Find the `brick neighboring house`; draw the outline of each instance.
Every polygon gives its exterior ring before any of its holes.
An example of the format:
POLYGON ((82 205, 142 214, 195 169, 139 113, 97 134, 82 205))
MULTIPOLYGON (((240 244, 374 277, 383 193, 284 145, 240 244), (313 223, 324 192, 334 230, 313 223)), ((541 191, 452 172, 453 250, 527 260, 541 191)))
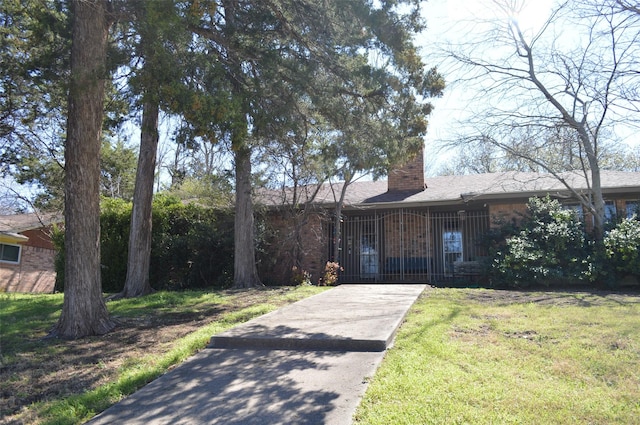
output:
POLYGON ((53 224, 63 222, 59 215, 51 214, 17 214, 0 216, 0 292, 19 292, 52 293, 54 289, 56 275, 54 265, 55 249, 50 237, 50 234, 53 224))
MULTIPOLYGON (((436 283, 477 274, 479 262, 488 254, 478 242, 495 223, 497 219, 510 220, 526 210, 529 197, 549 195, 570 207, 581 210, 578 203, 561 182, 548 174, 512 172, 471 175, 432 177, 425 180, 422 155, 400 169, 390 172, 388 181, 353 182, 347 189, 340 221, 340 238, 336 242, 333 216, 342 183, 296 189, 297 205, 304 205, 310 194, 319 189, 315 199, 305 207, 292 207, 293 190, 260 192, 257 200, 268 208, 274 235, 268 248, 271 262, 261 268, 264 280, 287 281, 296 257, 302 269, 311 274, 311 280, 317 283, 326 261, 332 259, 334 243, 338 243, 340 255, 337 260, 344 269, 340 276, 340 282, 423 282, 436 283)), ((602 171, 602 185, 608 217, 629 215, 638 210, 640 195, 640 173, 602 171)), ((577 173, 564 173, 563 178, 575 189, 588 192, 584 176, 577 173)), ((591 219, 588 215, 584 217, 587 228, 591 219)))

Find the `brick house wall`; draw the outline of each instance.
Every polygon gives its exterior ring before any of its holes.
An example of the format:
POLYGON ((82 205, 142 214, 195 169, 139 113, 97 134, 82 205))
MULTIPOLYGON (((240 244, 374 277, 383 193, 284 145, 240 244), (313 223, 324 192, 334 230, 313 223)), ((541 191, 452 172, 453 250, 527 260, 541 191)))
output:
POLYGON ((29 237, 28 241, 21 244, 20 264, 0 262, 0 292, 16 292, 53 293, 56 275, 54 264, 56 252, 49 236, 50 228, 40 228, 21 232, 22 235, 29 237))
POLYGON ((295 253, 299 251, 298 255, 301 259, 300 269, 310 273, 312 282, 316 284, 322 275, 326 261, 328 241, 324 214, 316 213, 294 216, 289 211, 280 211, 271 213, 268 219, 271 236, 269 237, 267 250, 269 254, 259 269, 262 280, 281 285, 292 283, 292 268, 295 264, 295 253), (301 242, 297 247, 296 238, 301 242), (299 236, 296 235, 296 227, 299 231, 299 236))
POLYGON ((400 168, 390 171, 388 175, 388 192, 401 191, 420 191, 425 190, 426 186, 424 174, 424 166, 423 151, 421 150, 417 155, 400 168))
POLYGON ((512 221, 519 222, 527 210, 527 203, 526 202, 512 203, 493 203, 488 205, 490 220, 490 227, 494 228, 500 226, 500 222, 507 222, 512 221))

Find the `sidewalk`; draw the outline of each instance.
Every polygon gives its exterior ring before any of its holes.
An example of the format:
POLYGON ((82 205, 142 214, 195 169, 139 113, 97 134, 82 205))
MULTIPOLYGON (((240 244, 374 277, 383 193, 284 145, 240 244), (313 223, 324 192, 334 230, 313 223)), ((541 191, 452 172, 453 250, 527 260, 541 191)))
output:
POLYGON ((90 421, 89 424, 261 424, 349 424, 363 394, 369 378, 373 376, 407 311, 424 289, 425 285, 342 285, 257 318, 213 337, 209 347, 90 421))

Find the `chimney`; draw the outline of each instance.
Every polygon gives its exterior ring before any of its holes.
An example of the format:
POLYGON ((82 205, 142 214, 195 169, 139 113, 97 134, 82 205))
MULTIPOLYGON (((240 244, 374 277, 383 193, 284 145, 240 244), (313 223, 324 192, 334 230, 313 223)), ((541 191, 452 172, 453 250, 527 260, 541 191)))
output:
POLYGON ((388 192, 408 191, 412 191, 416 192, 425 190, 427 187, 424 175, 424 169, 423 148, 421 148, 419 152, 399 169, 390 170, 388 177, 388 192))

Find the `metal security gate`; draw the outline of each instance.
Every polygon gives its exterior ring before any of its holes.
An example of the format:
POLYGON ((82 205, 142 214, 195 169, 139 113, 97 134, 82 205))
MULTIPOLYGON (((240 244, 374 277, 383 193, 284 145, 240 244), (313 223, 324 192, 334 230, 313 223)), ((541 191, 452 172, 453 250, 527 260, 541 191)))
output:
POLYGON ((430 219, 433 232, 433 248, 435 268, 431 278, 432 283, 445 282, 458 279, 474 280, 478 278, 483 261, 487 255, 486 247, 482 242, 490 227, 488 211, 469 211, 461 210, 454 212, 438 212, 432 213, 430 219))
MULTIPOLYGON (((340 282, 435 282, 455 278, 460 271, 460 265, 466 265, 463 269, 468 271, 473 263, 485 254, 478 242, 489 226, 488 214, 484 211, 432 212, 428 209, 399 209, 366 213, 345 213, 342 218, 340 238, 336 239, 336 234, 330 225, 331 240, 339 242, 340 246, 338 262, 344 269, 340 276, 340 282)), ((329 252, 333 252, 333 246, 329 246, 329 252)))

